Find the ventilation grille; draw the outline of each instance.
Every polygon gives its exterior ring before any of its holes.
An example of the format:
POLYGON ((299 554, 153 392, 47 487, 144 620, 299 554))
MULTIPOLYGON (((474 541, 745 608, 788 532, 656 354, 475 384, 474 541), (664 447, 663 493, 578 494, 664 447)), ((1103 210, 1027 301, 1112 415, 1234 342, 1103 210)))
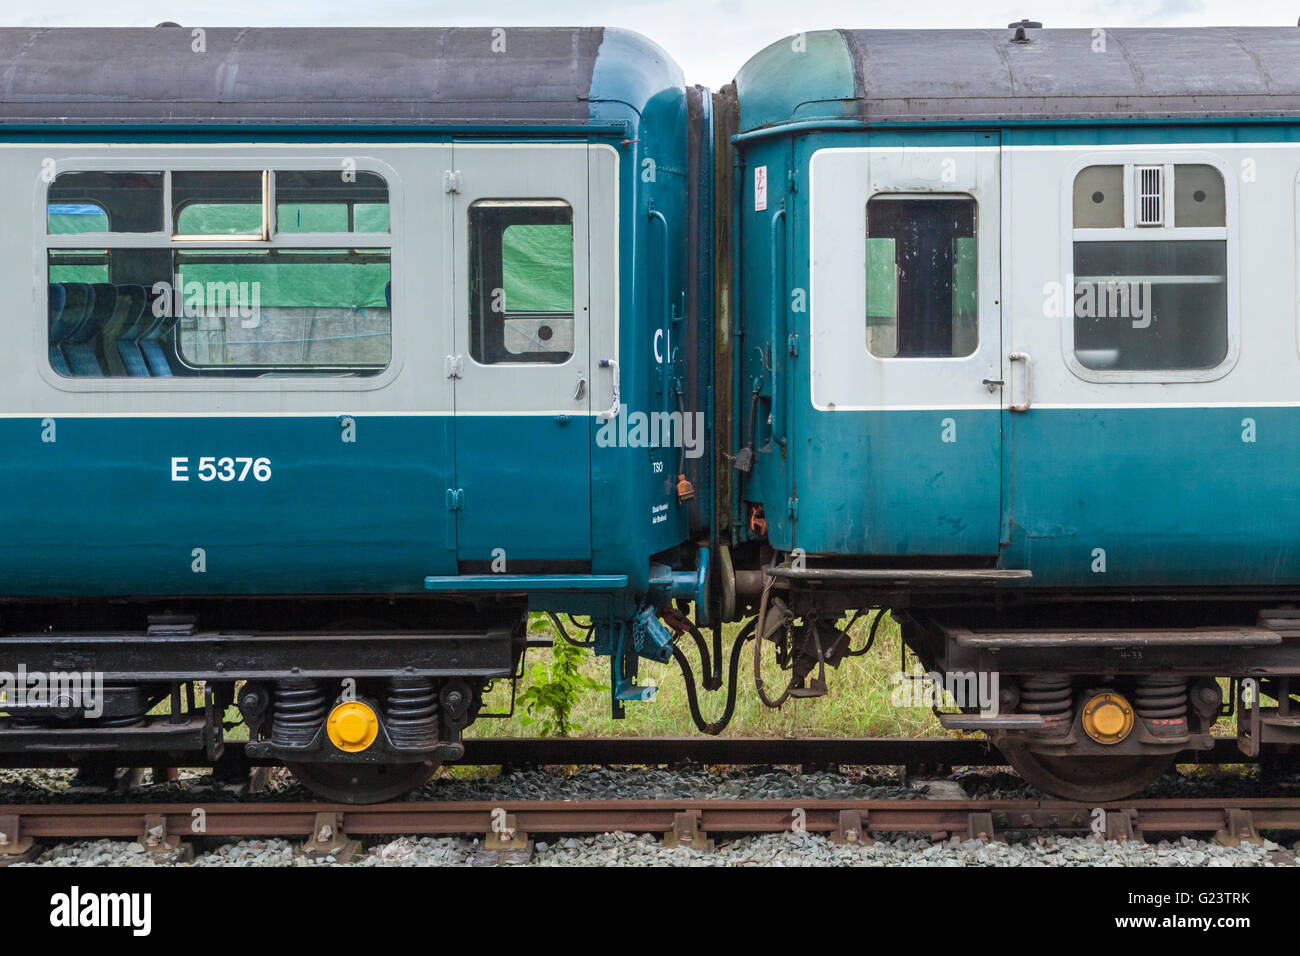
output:
POLYGON ((1163 186, 1163 178, 1164 170, 1162 166, 1137 166, 1135 170, 1137 182, 1137 226, 1162 226, 1164 217, 1163 186))

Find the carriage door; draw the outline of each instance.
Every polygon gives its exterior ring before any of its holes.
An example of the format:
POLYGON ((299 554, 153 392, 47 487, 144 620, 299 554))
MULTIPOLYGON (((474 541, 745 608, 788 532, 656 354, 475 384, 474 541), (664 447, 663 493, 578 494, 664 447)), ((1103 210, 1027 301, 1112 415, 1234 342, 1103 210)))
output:
POLYGON ((1001 496, 1001 412, 1006 366, 1001 352, 999 152, 996 132, 933 141, 921 135, 874 137, 866 148, 820 150, 813 162, 814 308, 814 401, 818 407, 848 413, 869 459, 863 476, 863 518, 873 553, 920 555, 990 555, 998 552, 1001 496), (865 328, 849 316, 865 316, 865 328))
POLYGON ((447 187, 454 191, 455 343, 446 368, 455 383, 456 487, 448 490, 448 505, 455 513, 458 557, 461 573, 531 573, 576 570, 590 559, 590 429, 591 387, 588 293, 588 151, 586 145, 456 144, 447 187))

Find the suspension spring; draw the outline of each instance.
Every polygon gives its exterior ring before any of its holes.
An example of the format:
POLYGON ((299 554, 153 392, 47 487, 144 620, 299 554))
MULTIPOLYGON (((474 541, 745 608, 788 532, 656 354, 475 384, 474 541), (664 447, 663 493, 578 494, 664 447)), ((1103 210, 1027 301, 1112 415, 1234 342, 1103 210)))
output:
POLYGON ((1073 693, 1072 680, 1068 675, 1056 674, 1040 674, 1025 679, 1021 687, 1020 706, 1023 712, 1042 715, 1045 725, 1040 733, 1053 734, 1065 734, 1073 720, 1073 693))
POLYGON ((303 747, 310 743, 325 719, 328 705, 325 693, 317 681, 301 678, 281 680, 276 684, 272 728, 272 742, 278 746, 303 747))
POLYGON ((1184 678, 1158 675, 1147 675, 1138 679, 1135 691, 1135 708, 1138 715, 1144 719, 1165 718, 1186 718, 1188 703, 1187 694, 1187 683, 1184 678))
POLYGON ((1157 736, 1170 735, 1181 735, 1187 733, 1187 717, 1188 705, 1187 682, 1185 678, 1166 675, 1146 675, 1137 679, 1134 696, 1134 707, 1138 717, 1142 719, 1150 732, 1157 736))
POLYGON ((401 748, 423 749, 435 745, 438 740, 438 695, 432 679, 422 678, 400 677, 391 679, 389 684, 385 717, 390 738, 395 746, 401 748))

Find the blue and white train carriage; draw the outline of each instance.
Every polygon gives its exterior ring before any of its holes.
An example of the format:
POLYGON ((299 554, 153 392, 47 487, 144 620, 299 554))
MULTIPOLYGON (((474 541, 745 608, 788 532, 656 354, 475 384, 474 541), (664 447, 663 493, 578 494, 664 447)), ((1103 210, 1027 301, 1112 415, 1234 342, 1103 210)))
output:
MULTIPOLYGON (((0 671, 93 674, 103 692, 7 698, 0 745, 8 754, 94 751, 221 752, 222 714, 234 702, 251 728, 249 751, 289 762, 319 792, 349 800, 378 800, 417 785, 442 758, 460 753, 460 731, 478 715, 486 683, 516 673, 528 608, 592 615, 603 651, 638 645, 662 659, 671 637, 649 608, 699 591, 694 554, 676 578, 651 556, 674 553, 708 522, 706 460, 670 448, 596 444, 603 424, 630 413, 698 408, 700 382, 687 381, 688 350, 712 339, 688 270, 688 198, 708 182, 705 128, 710 104, 658 47, 631 33, 598 29, 193 30, 166 25, 153 29, 0 30, 0 138, 1 283, 11 304, 0 362, 0 593, 4 600, 0 671), (147 716, 169 697, 171 718, 147 716)), ((624 697, 638 697, 628 666, 614 682, 624 697)))
POLYGON ((1102 800, 1136 791, 1184 754, 1211 747, 1210 726, 1236 709, 1240 745, 1249 755, 1300 744, 1290 678, 1300 672, 1300 433, 1297 209, 1300 201, 1300 34, 1295 29, 1048 31, 1027 23, 1002 31, 833 31, 793 36, 757 54, 718 95, 691 86, 653 43, 613 30, 0 30, 1 282, 12 306, 0 368, 0 673, 90 674, 93 700, 75 685, 2 699, 0 759, 155 762, 220 754, 227 704, 249 725, 248 753, 287 763, 323 795, 379 800, 419 784, 439 761, 457 755, 489 681, 518 673, 528 609, 590 615, 594 648, 610 657, 614 710, 652 692, 635 681, 640 657, 682 662, 697 725, 717 733, 734 707, 740 651, 772 644, 791 677, 781 699, 825 693, 824 670, 852 652, 838 621, 845 611, 887 607, 922 663, 965 691, 948 727, 987 733, 1028 780, 1061 796, 1102 800), (720 720, 701 717, 680 635, 700 648, 705 688, 728 688, 720 720), (745 619, 724 668, 721 623, 745 619))
POLYGON ((1300 672, 1295 603, 1300 593, 1300 343, 1297 333, 1297 210, 1300 197, 1300 36, 1296 29, 1052 30, 1014 23, 1008 30, 833 31, 801 35, 774 44, 747 62, 715 112, 719 126, 734 125, 731 200, 736 344, 731 351, 731 549, 725 564, 770 562, 761 541, 783 557, 771 603, 796 650, 822 635, 802 669, 815 665, 835 635, 806 622, 870 604, 891 607, 925 666, 953 675, 1000 677, 1000 694, 943 718, 948 727, 987 731, 1028 779, 1067 797, 1104 798, 1131 792, 1169 766, 1175 752, 1209 746, 1208 727, 1228 710, 1215 678, 1235 678, 1276 703, 1239 714, 1243 750, 1300 742, 1289 677, 1300 672))

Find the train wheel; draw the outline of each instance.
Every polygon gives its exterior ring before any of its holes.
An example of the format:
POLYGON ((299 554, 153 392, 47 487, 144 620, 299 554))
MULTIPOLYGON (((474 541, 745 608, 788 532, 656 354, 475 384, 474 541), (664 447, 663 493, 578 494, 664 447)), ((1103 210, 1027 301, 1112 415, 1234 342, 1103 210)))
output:
POLYGON ((393 764, 294 763, 287 765, 296 778, 306 787, 318 796, 331 801, 350 804, 371 804, 396 799, 423 785, 438 767, 437 761, 393 764))
POLYGON ((1176 758, 1172 755, 1062 756, 1040 754, 1029 751, 1021 744, 1003 740, 998 747, 1009 763, 1025 781, 1037 789, 1057 797, 1091 803, 1120 799, 1137 793, 1174 768, 1176 758))

